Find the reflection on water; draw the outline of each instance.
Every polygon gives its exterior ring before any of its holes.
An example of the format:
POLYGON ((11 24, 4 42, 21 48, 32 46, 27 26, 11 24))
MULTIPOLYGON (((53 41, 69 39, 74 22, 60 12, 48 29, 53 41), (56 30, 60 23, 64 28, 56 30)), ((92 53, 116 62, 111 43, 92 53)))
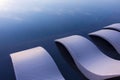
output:
POLYGON ((32 13, 44 13, 53 14, 60 15, 64 13, 66 13, 70 14, 74 13, 75 10, 73 10, 78 8, 74 6, 78 6, 80 2, 79 0, 73 1, 65 0, 67 1, 61 0, 56 0, 58 1, 54 0, 23 0, 25 1, 21 0, 1 0, 0 3, 0 11, 3 13, 0 13, 0 17, 4 18, 8 18, 16 20, 24 20, 25 16, 28 15, 32 15, 32 13))
POLYGON ((91 10, 94 9, 106 10, 108 11, 114 8, 115 6, 116 8, 119 6, 117 6, 119 2, 120 1, 114 0, 115 1, 109 0, 103 0, 99 1, 93 0, 89 1, 85 0, 57 0, 58 1, 54 0, 23 0, 25 1, 21 0, 0 0, 0 18, 5 18, 12 19, 16 20, 21 21, 25 19, 27 15, 31 16, 35 13, 44 13, 58 15, 66 15, 64 14, 71 15, 75 15, 76 13, 77 11, 77 13, 87 15, 87 16, 94 15, 92 12, 97 12, 97 10, 91 10), (108 10, 108 4, 110 5, 108 10), (117 4, 116 6, 113 4, 117 4), (100 7, 97 7, 98 6, 100 7))
MULTIPOLYGON (((28 44, 26 45, 23 44, 29 43, 29 48, 31 45, 31 47, 36 44, 42 45, 42 43, 46 45, 46 49, 49 49, 49 45, 50 46, 54 47, 53 50, 55 49, 56 50, 52 43, 48 43, 54 40, 58 36, 74 34, 79 34, 86 35, 90 32, 100 29, 104 26, 114 23, 116 23, 120 22, 120 15, 119 17, 120 12, 119 10, 120 4, 119 6, 120 1, 118 0, 69 0, 0 0, 0 53, 0 62, 4 65, 0 70, 7 70, 7 69, 11 70, 12 69, 4 66, 8 66, 10 62, 8 58, 5 58, 9 55, 8 51, 13 52, 8 49, 13 48, 12 46, 21 45, 20 49, 24 47, 25 49, 28 44), (38 42, 33 42, 37 40, 40 41, 38 42), (9 63, 6 63, 8 59, 9 63), (41 41, 39 40, 43 41, 44 42, 39 42, 41 41)), ((6 76, 7 75, 8 75, 12 72, 8 71, 2 71, 5 73, 0 73, 0 75, 6 76)), ((51 51, 52 55, 53 55, 58 52, 54 51, 51 51)), ((67 74, 67 73, 63 73, 69 76, 70 78, 75 77, 75 73, 74 76, 71 75, 71 77, 67 74)), ((56 61, 62 61, 62 59, 58 60, 57 58, 56 61)), ((4 79, 5 80, 7 80, 6 77, 2 79, 4 79)), ((16 48, 16 49, 20 50, 17 48, 16 48)), ((67 69, 69 69, 68 66, 67 69)))
POLYGON ((13 44, 15 44, 19 42, 24 42, 33 40, 37 39, 41 37, 53 35, 61 34, 78 30, 86 32, 94 29, 94 27, 98 28, 105 25, 110 24, 114 22, 118 22, 119 20, 119 15, 120 11, 118 9, 119 5, 119 1, 117 0, 103 0, 99 1, 93 0, 90 1, 84 0, 40 0, 0 0, 0 33, 1 39, 0 43, 3 45, 2 43, 5 42, 10 45, 13 44), (14 39, 18 38, 17 39, 17 40, 14 39), (8 41, 9 38, 9 43, 8 41))

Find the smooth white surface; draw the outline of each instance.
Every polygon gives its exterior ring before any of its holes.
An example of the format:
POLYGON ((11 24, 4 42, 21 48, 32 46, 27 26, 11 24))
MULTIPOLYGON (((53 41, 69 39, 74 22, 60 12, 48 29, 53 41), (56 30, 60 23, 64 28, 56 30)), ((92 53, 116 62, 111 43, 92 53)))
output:
POLYGON ((106 29, 114 29, 120 31, 120 23, 117 23, 104 27, 106 29))
POLYGON ((111 44, 116 50, 120 55, 120 32, 119 31, 111 30, 100 30, 95 32, 89 34, 89 35, 94 36, 100 37, 101 38, 105 40, 111 44))
POLYGON ((120 61, 115 60, 111 58, 110 58, 102 53, 92 42, 81 36, 75 35, 72 36, 63 38, 55 40, 55 41, 60 43, 65 46, 74 60, 78 68, 88 79, 93 80, 101 80, 110 78, 118 76, 120 76, 120 61))
POLYGON ((16 80, 65 80, 60 72, 57 67, 57 66, 52 58, 48 53, 46 50, 41 47, 37 47, 35 48, 34 48, 18 52, 11 54, 10 54, 14 68, 15 73, 16 77, 16 80))

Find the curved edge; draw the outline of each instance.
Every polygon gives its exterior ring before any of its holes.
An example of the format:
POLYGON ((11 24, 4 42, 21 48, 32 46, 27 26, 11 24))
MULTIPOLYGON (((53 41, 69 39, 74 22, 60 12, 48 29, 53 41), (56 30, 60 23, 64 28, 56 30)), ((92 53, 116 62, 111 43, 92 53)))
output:
MULTIPOLYGON (((106 41, 107 42, 114 48, 114 50, 116 50, 116 52, 120 54, 120 49, 119 49, 119 46, 118 46, 117 41, 120 36, 116 35, 114 33, 117 33, 120 34, 119 32, 113 30, 101 30, 87 34, 92 38, 92 37, 98 37, 106 41), (117 38, 116 36, 118 36, 117 38), (106 34, 106 33, 108 33, 106 34), (110 37, 110 36, 112 36, 110 37), (109 33, 110 33, 110 34, 109 33), (112 37, 112 38, 111 38, 112 37)), ((106 46, 107 47, 107 46, 106 46)))
POLYGON ((120 32, 120 23, 114 23, 116 24, 109 25, 103 28, 104 29, 108 29, 118 31, 120 32))
POLYGON ((75 62, 74 61, 72 57, 66 47, 61 43, 57 41, 55 41, 55 43, 61 53, 61 54, 67 62, 69 62, 72 67, 75 68, 76 68, 75 62))
POLYGON ((12 60, 13 66, 15 73, 16 79, 19 80, 29 80, 33 79, 37 80, 41 79, 40 80, 46 79, 53 80, 57 80, 57 79, 61 80, 65 80, 58 68, 55 62, 50 55, 44 48, 39 46, 40 47, 37 47, 25 50, 19 52, 11 53, 10 56, 12 60))
MULTIPOLYGON (((11 58, 12 64, 13 66, 11 67, 13 67, 16 80, 20 80, 18 78, 18 75, 16 75, 17 73, 15 69, 14 62, 12 58, 13 56, 20 53, 21 52, 21 53, 25 51, 31 50, 32 49, 30 48, 22 51, 19 51, 14 53, 9 54, 10 58, 11 58)), ((32 48, 33 49, 40 48, 38 49, 43 49, 43 50, 45 49, 39 46, 38 47, 32 48)))
POLYGON ((81 79, 84 80, 88 80, 80 71, 75 63, 75 62, 67 49, 64 45, 57 41, 55 41, 55 43, 58 48, 58 49, 60 52, 62 56, 67 62, 68 63, 69 63, 72 68, 79 74, 81 79))
POLYGON ((27 50, 20 51, 13 53, 10 54, 10 58, 11 57, 15 54, 21 53, 29 50, 36 49, 41 49, 45 51, 46 50, 42 47, 38 46, 38 47, 26 49, 27 50))
MULTIPOLYGON (((119 76, 117 75, 104 75, 106 76, 100 75, 93 73, 82 66, 72 55, 68 47, 67 45, 66 47, 66 42, 64 42, 68 40, 66 39, 65 41, 66 36, 65 38, 57 39, 54 41, 60 44, 67 49, 69 53, 72 57, 77 67, 88 79, 93 80, 97 80, 110 79, 108 78, 119 76)), ((74 36, 77 37, 81 37, 77 35, 73 35, 72 34, 72 39, 74 36)), ((67 38, 69 38, 68 36, 67 38)), ((69 45, 69 47, 70 47, 70 46, 69 45)))
POLYGON ((115 59, 116 60, 120 60, 120 55, 117 51, 112 44, 103 38, 95 35, 88 35, 92 38, 93 42, 93 43, 97 44, 96 45, 103 53, 104 54, 110 57, 111 58, 115 59))

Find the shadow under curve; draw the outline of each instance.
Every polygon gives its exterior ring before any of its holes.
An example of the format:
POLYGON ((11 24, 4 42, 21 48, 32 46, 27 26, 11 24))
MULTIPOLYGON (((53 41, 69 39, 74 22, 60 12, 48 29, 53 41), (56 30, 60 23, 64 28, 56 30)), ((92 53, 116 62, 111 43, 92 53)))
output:
POLYGON ((108 79, 120 76, 120 70, 119 65, 120 67, 120 61, 115 60, 105 55, 91 42, 85 38, 81 36, 76 35, 72 35, 74 36, 71 36, 59 39, 56 39, 55 42, 62 44, 69 52, 73 59, 77 67, 88 79, 93 80, 101 80, 108 79))
POLYGON ((103 30, 105 29, 101 30, 95 32, 89 33, 89 35, 98 46, 99 47, 102 49, 103 49, 104 52, 109 56, 115 59, 120 60, 120 32, 112 30, 103 30))

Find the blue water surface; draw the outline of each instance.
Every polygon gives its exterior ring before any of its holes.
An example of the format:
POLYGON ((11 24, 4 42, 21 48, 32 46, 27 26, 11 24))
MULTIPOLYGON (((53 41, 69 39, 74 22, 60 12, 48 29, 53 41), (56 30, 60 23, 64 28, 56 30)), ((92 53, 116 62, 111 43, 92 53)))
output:
POLYGON ((98 30, 105 26, 115 23, 119 23, 120 21, 120 1, 118 0, 0 0, 0 65, 0 80, 15 80, 15 77, 13 68, 9 54, 18 51, 38 46, 42 46, 48 51, 55 61, 64 77, 68 80, 83 80, 83 79, 82 75, 79 75, 64 59, 61 55, 54 42, 55 39, 59 38, 76 34, 82 35, 88 38, 87 34, 94 31, 98 30))

